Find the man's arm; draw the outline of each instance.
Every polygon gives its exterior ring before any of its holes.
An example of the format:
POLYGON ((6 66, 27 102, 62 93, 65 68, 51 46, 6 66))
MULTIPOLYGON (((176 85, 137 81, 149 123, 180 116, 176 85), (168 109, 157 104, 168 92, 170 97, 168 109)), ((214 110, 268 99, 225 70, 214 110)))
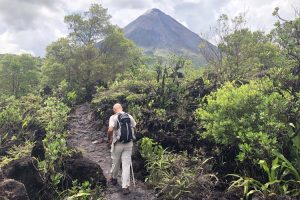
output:
POLYGON ((133 128, 136 129, 136 121, 134 119, 131 115, 129 115, 131 122, 133 128))
POLYGON ((113 141, 113 131, 115 126, 115 122, 113 116, 111 116, 109 120, 109 124, 108 128, 109 126, 107 133, 108 139, 108 143, 109 147, 110 147, 113 141))
POLYGON ((111 145, 112 144, 113 136, 113 127, 109 127, 107 132, 108 134, 108 144, 111 145))
POLYGON ((134 133, 137 133, 136 122, 132 116, 130 114, 129 116, 131 120, 132 128, 133 126, 134 133))

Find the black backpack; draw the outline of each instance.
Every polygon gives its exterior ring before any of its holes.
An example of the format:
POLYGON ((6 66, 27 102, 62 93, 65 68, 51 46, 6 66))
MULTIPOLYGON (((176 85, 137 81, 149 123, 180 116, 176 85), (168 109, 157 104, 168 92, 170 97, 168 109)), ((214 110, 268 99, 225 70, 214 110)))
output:
POLYGON ((131 122, 131 120, 128 114, 126 113, 121 113, 123 114, 118 114, 118 122, 117 126, 118 132, 117 137, 118 141, 122 142, 123 143, 127 143, 135 139, 133 128, 131 122))

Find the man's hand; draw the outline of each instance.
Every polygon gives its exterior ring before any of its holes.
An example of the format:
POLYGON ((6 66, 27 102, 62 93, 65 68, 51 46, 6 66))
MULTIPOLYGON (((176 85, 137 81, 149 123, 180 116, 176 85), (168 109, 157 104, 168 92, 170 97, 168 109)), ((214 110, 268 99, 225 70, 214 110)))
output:
POLYGON ((111 140, 108 140, 107 146, 110 150, 112 142, 111 140))

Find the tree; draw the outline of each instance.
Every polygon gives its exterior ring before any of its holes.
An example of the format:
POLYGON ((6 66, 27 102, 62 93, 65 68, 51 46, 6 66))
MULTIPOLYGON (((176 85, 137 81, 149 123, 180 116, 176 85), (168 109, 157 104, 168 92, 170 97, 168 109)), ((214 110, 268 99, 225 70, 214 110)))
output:
POLYGON ((113 27, 109 21, 110 17, 107 13, 107 9, 104 9, 101 5, 97 4, 92 4, 88 11, 81 14, 80 13, 69 15, 65 17, 65 23, 67 24, 70 31, 69 37, 74 45, 72 49, 73 55, 72 57, 75 62, 73 66, 71 66, 75 72, 75 80, 80 86, 87 87, 95 82, 95 80, 100 79, 99 75, 102 71, 104 69, 103 64, 100 59, 100 51, 97 47, 98 43, 109 35, 112 31, 113 27))
POLYGON ((300 13, 296 12, 297 17, 293 20, 287 20, 282 18, 279 14, 279 8, 275 8, 273 15, 277 17, 279 20, 275 23, 275 27, 272 31, 273 40, 283 49, 283 53, 290 62, 285 68, 288 68, 287 73, 289 75, 289 79, 284 79, 285 82, 289 82, 290 89, 293 94, 300 91, 300 75, 299 77, 300 71, 300 13))
POLYGON ((40 75, 40 65, 41 61, 37 58, 35 58, 29 54, 17 55, 13 55, 7 54, 1 58, 0 63, 0 83, 1 87, 0 89, 2 93, 9 95, 13 95, 19 97, 27 93, 35 91, 38 88, 40 75))
POLYGON ((290 107, 288 111, 288 116, 291 125, 294 132, 291 136, 292 137, 290 145, 290 149, 292 149, 291 158, 299 169, 300 167, 300 114, 300 47, 300 12, 295 10, 296 18, 292 20, 283 19, 279 14, 279 8, 275 8, 273 15, 279 19, 275 24, 275 28, 271 31, 273 38, 274 42, 278 44, 282 50, 282 54, 285 56, 288 61, 283 70, 277 71, 273 74, 275 80, 280 83, 281 87, 291 93, 293 97, 293 101, 290 103, 290 107))
POLYGON ((75 71, 73 66, 75 62, 73 58, 73 48, 70 42, 67 38, 61 38, 56 41, 52 43, 47 47, 46 52, 46 58, 44 64, 42 68, 43 78, 43 84, 46 85, 53 86, 57 86, 61 81, 65 80, 70 83, 72 83, 74 79, 74 75, 75 71))
POLYGON ((143 57, 141 52, 132 41, 126 38, 125 37, 121 29, 117 27, 115 27, 110 35, 107 36, 100 44, 100 51, 101 59, 104 65, 108 66, 103 69, 104 75, 103 79, 107 81, 107 78, 114 79, 118 73, 122 73, 129 69, 134 71, 135 69, 140 67, 143 63, 143 57))
POLYGON ((97 43, 109 34, 112 27, 109 21, 110 17, 107 13, 107 9, 102 8, 102 6, 98 4, 92 4, 89 10, 82 14, 80 13, 69 15, 65 17, 65 22, 68 26, 70 33, 67 38, 62 38, 47 47, 46 60, 43 68, 44 76, 44 83, 56 87, 65 79, 72 88, 79 88, 88 86, 96 80, 95 76, 99 75, 103 68, 103 65, 100 59, 100 51, 97 47, 97 43))
POLYGON ((266 35, 262 32, 258 31, 253 32, 245 27, 246 22, 243 15, 240 15, 230 20, 227 15, 222 15, 218 21, 218 27, 216 28, 216 32, 219 38, 219 42, 218 47, 219 51, 219 55, 210 61, 212 68, 211 72, 217 75, 219 82, 223 83, 227 81, 239 80, 244 81, 248 81, 258 76, 271 68, 281 66, 280 57, 281 57, 280 50, 276 45, 272 43, 271 38, 266 35))
POLYGON ((101 5, 97 4, 92 4, 89 10, 81 14, 75 14, 69 15, 65 17, 65 23, 67 23, 68 27, 71 32, 70 32, 69 36, 75 43, 87 46, 91 44, 94 44, 100 41, 104 38, 109 34, 111 29, 111 25, 109 21, 110 17, 107 13, 107 9, 104 9, 101 5))
POLYGON ((44 77, 43 82, 51 87, 59 88, 60 83, 67 84, 67 90, 80 92, 83 97, 87 95, 90 97, 95 84, 99 82, 107 82, 115 79, 118 73, 122 73, 129 68, 137 68, 142 62, 142 54, 132 41, 126 39, 121 29, 113 25, 109 22, 110 16, 107 15, 107 9, 102 8, 102 6, 97 4, 92 4, 89 10, 83 13, 69 15, 65 17, 65 21, 69 27, 70 33, 67 38, 62 38, 54 42, 47 47, 46 59, 43 68, 44 77))

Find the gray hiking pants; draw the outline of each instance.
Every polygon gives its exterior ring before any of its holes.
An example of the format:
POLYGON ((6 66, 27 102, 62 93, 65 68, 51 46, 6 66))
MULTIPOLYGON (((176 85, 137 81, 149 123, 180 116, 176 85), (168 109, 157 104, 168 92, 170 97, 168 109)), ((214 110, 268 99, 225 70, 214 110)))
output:
POLYGON ((133 142, 125 143, 116 142, 116 143, 112 145, 111 153, 112 163, 112 167, 110 172, 112 176, 112 178, 116 179, 118 175, 120 167, 121 161, 122 163, 122 188, 126 188, 130 186, 130 176, 131 158, 132 154, 133 142))

